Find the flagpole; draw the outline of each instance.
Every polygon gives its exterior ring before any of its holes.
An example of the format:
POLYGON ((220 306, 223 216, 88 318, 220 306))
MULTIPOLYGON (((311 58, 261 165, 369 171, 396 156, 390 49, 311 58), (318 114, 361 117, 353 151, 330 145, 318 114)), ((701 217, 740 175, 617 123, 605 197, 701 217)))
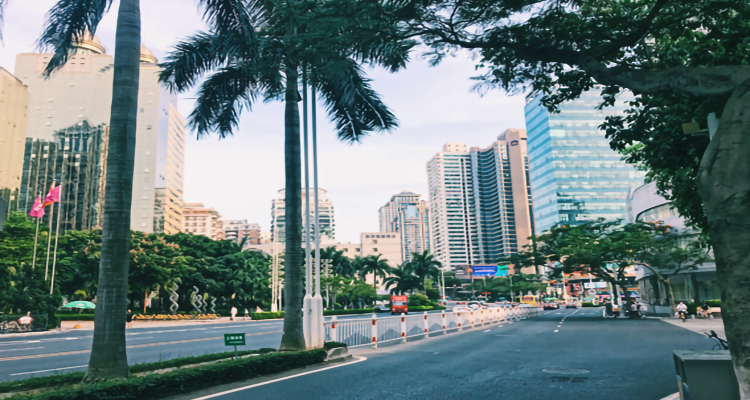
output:
MULTIPOLYGON (((54 253, 53 258, 52 274, 51 275, 50 294, 53 293, 55 273, 56 261, 56 253, 58 245, 59 231, 61 220, 62 211, 63 191, 62 184, 59 185, 60 191, 59 195, 58 216, 55 237, 54 253)), ((61 180, 62 182, 62 175, 61 180)))
POLYGON ((58 216, 56 230, 55 244, 54 248, 53 265, 51 277, 50 294, 53 294, 55 272, 56 262, 56 253, 58 244, 59 232, 61 221, 62 209, 63 195, 63 191, 62 184, 66 175, 65 162, 68 157, 65 153, 65 149, 68 143, 68 139, 66 136, 63 143, 63 159, 61 165, 61 183, 59 186, 60 191, 58 195, 58 200, 59 204, 58 209, 58 216))
MULTIPOLYGON (((37 243, 39 226, 40 220, 42 218, 37 217, 36 229, 34 242, 33 253, 32 266, 32 270, 35 268, 36 256, 37 243)), ((38 197, 40 197, 42 192, 38 192, 38 197)))
MULTIPOLYGON (((54 217, 54 202, 51 205, 51 212, 48 219, 49 223, 48 241, 46 261, 45 268, 45 282, 48 278, 48 274, 49 260, 51 243, 52 233, 52 221, 54 217)), ((54 180, 50 189, 50 193, 53 190, 55 181, 54 180)), ((59 214, 59 207, 58 212, 59 214)))

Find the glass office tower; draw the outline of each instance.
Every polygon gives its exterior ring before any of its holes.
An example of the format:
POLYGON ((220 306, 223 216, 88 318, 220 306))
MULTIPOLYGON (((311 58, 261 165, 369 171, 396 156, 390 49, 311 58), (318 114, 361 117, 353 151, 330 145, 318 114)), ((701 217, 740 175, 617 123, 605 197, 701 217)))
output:
POLYGON ((536 233, 540 234, 557 223, 575 224, 600 218, 610 220, 627 218, 626 200, 630 188, 642 185, 645 173, 622 161, 619 153, 611 149, 603 131, 599 127, 608 115, 622 115, 627 106, 623 103, 634 98, 628 91, 619 96, 616 105, 599 110, 595 108, 602 100, 600 94, 602 86, 597 86, 590 91, 583 93, 579 99, 561 104, 559 114, 550 114, 540 102, 542 95, 538 93, 530 93, 526 99, 525 114, 529 152, 530 183, 532 188, 536 233))

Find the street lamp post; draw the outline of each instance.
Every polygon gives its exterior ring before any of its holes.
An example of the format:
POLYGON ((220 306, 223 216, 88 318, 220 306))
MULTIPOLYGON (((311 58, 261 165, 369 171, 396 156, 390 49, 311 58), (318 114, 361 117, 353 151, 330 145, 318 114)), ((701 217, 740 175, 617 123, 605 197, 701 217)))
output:
POLYGON ((312 348, 319 348, 323 347, 325 337, 324 336, 323 300, 321 295, 320 252, 320 242, 321 238, 318 197, 319 193, 318 181, 317 150, 316 96, 315 85, 311 86, 311 100, 313 163, 314 197, 315 204, 314 208, 315 212, 314 218, 315 224, 315 291, 312 303, 312 348))

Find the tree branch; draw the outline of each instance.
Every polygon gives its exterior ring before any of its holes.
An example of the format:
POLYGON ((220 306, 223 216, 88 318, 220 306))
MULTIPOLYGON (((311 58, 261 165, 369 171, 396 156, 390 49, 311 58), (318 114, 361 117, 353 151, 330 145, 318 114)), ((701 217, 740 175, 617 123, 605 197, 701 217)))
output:
POLYGON ((710 96, 729 95, 743 82, 750 79, 750 66, 739 65, 731 66, 721 66, 704 68, 698 67, 673 67, 658 71, 616 66, 618 67, 608 67, 603 63, 587 55, 578 62, 573 64, 578 66, 593 77, 598 83, 606 85, 615 85, 627 88, 638 94, 655 94, 665 91, 679 91, 701 96, 710 96))
POLYGON ((661 10, 670 0, 658 0, 656 3, 647 15, 640 23, 639 27, 629 34, 619 39, 614 40, 607 44, 603 45, 591 52, 591 55, 595 58, 599 58, 610 53, 610 52, 619 50, 624 47, 631 47, 639 41, 648 33, 652 26, 652 22, 661 10))

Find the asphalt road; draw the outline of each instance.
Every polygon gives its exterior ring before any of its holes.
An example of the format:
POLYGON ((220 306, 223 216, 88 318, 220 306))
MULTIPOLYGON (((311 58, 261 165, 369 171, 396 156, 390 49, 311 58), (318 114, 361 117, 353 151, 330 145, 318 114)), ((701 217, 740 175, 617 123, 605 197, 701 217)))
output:
POLYGON ((712 343, 697 333, 657 320, 602 319, 600 309, 555 310, 517 323, 481 328, 467 332, 434 337, 416 342, 365 352, 355 350, 356 354, 366 360, 298 376, 293 375, 270 381, 256 380, 234 385, 235 392, 222 394, 226 387, 179 397, 189 399, 209 397, 220 400, 259 399, 456 399, 460 398, 532 400, 547 399, 564 400, 597 399, 618 400, 657 400, 677 392, 672 354, 673 349, 710 350, 712 343), (255 385, 250 389, 238 390, 244 385, 255 385))
MULTIPOLYGON (((230 351, 234 348, 224 346, 223 333, 245 333, 247 346, 238 349, 278 348, 283 327, 283 320, 273 321, 253 321, 223 324, 200 324, 183 326, 128 329, 126 333, 128 360, 131 365, 180 357, 230 351)), ((7 334, 0 336, 0 381, 19 379, 85 370, 89 358, 93 331, 75 330, 56 334, 22 335, 7 334)), ((350 315, 348 316, 337 316, 338 320, 369 318, 369 315, 350 315)), ((380 317, 390 317, 390 314, 376 314, 380 317)))

